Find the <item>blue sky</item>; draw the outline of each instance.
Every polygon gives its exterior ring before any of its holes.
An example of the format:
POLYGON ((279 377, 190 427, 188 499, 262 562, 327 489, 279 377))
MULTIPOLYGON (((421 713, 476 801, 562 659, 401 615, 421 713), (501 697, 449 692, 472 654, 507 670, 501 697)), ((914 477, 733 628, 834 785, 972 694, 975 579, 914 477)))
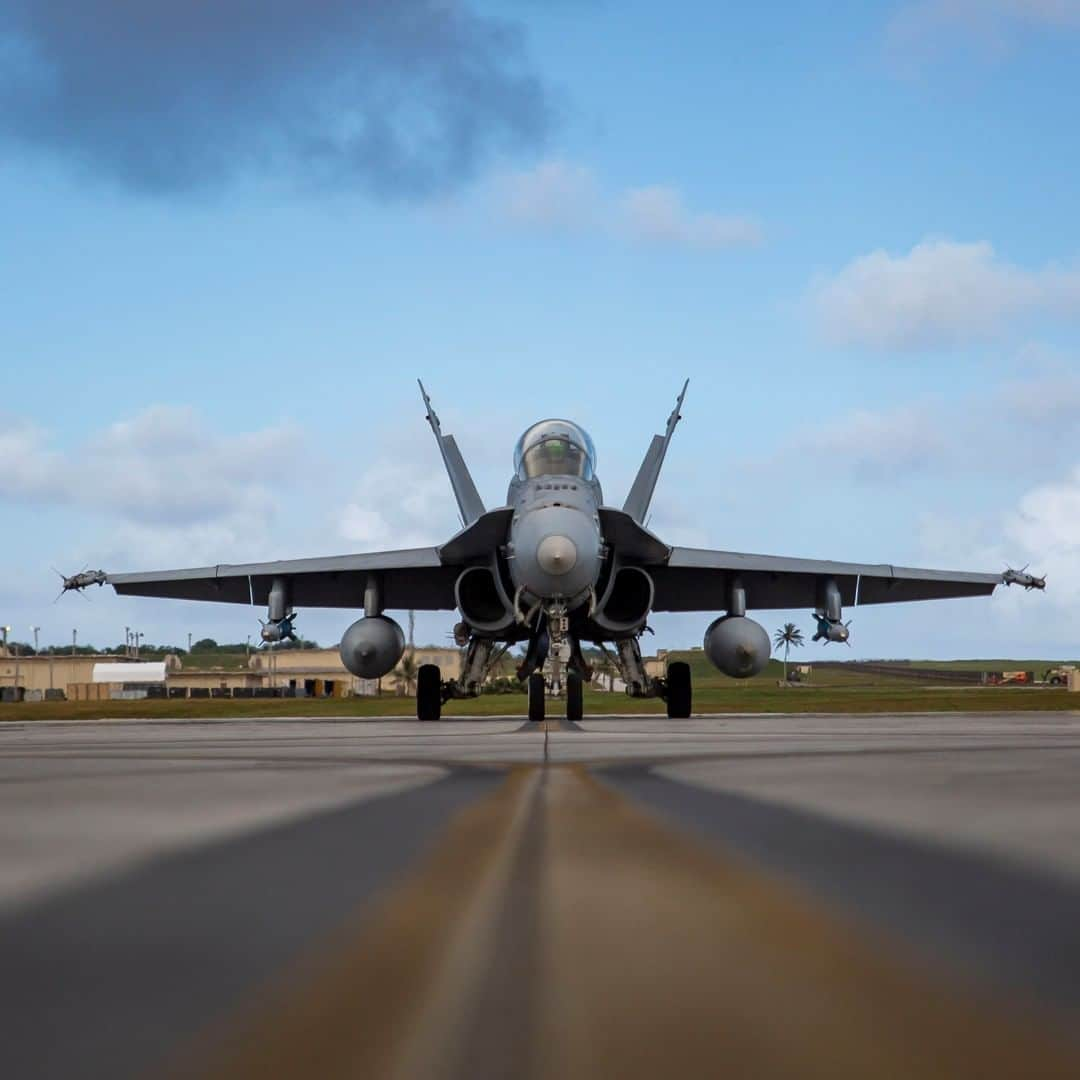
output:
MULTIPOLYGON (((0 618, 17 629, 40 624, 44 640, 119 641, 127 624, 155 639, 242 638, 258 626, 252 611, 100 596, 56 603, 52 566, 120 570, 317 554, 441 541, 454 527, 453 505, 415 393, 419 374, 472 464, 489 505, 502 501, 516 434, 540 415, 568 414, 593 432, 608 501, 619 504, 652 432, 663 423, 683 376, 692 387, 654 506, 653 527, 671 542, 774 553, 990 570, 1030 560, 1051 576, 1049 593, 858 612, 851 656, 1071 655, 1080 652, 1080 226, 1074 113, 1080 57, 1080 4, 1067 0, 960 0, 772 8, 714 4, 403 2, 386 9, 338 0, 151 6, 132 24, 129 5, 103 0, 81 6, 85 25, 60 0, 0 0, 0 414, 0 618)), ((656 618, 659 645, 697 644, 709 617, 656 618)), ((305 611, 299 626, 326 643, 337 639, 349 616, 305 611)), ((422 619, 419 635, 438 640, 453 618, 422 619)))

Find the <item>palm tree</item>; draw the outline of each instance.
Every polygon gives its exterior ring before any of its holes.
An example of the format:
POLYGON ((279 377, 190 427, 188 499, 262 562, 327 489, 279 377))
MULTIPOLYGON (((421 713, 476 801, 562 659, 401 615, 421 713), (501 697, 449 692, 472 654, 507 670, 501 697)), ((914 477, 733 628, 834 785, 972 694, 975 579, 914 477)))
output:
POLYGON ((783 673, 783 682, 787 684, 787 668, 789 651, 791 646, 802 647, 805 643, 801 630, 794 623, 788 622, 781 629, 777 630, 774 636, 774 645, 778 648, 782 645, 784 646, 783 673))
POLYGON ((407 651, 402 657, 398 665, 398 670, 400 678, 404 685, 404 692, 407 696, 412 693, 417 675, 417 666, 414 655, 411 651, 407 651))

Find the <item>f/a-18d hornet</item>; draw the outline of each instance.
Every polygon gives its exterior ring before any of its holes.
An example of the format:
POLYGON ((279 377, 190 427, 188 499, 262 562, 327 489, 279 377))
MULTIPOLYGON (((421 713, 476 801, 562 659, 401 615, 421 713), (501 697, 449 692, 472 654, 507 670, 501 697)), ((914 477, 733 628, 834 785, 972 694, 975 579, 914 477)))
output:
POLYGON ((448 699, 476 697, 494 663, 515 643, 526 646, 517 676, 528 683, 530 719, 543 719, 546 689, 565 691, 567 718, 582 718, 582 687, 594 674, 581 646, 595 644, 613 660, 631 697, 660 697, 672 718, 689 717, 692 703, 691 674, 686 662, 671 662, 662 677, 647 673, 639 642, 652 612, 702 612, 717 614, 704 633, 704 653, 722 673, 741 680, 761 672, 770 656, 770 636, 746 611, 813 607, 818 641, 847 643, 850 631, 843 618, 844 606, 989 595, 1001 584, 1043 589, 1046 581, 1022 571, 986 574, 803 559, 669 546, 644 524, 686 392, 685 383, 662 435, 654 435, 621 510, 604 503, 592 440, 578 424, 553 418, 531 425, 518 441, 505 505, 487 511, 452 435, 445 435, 421 383, 424 405, 460 511, 462 529, 440 546, 329 557, 127 574, 95 572, 66 580, 65 589, 106 581, 120 594, 267 605, 261 638, 269 644, 294 636, 295 606, 362 609, 363 613, 343 634, 339 651, 345 667, 358 678, 377 679, 393 671, 405 651, 404 633, 386 610, 459 611, 453 637, 465 653, 460 677, 444 680, 437 665, 422 665, 417 674, 417 717, 436 721, 448 699))

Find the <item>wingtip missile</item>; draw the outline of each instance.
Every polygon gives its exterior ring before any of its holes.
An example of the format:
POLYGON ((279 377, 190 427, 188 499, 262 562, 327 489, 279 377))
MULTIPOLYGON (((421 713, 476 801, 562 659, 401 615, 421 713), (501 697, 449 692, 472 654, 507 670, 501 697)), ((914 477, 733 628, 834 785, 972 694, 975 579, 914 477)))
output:
POLYGON ((65 575, 60 572, 56 571, 62 580, 62 587, 60 596, 70 591, 82 593, 88 586, 95 585, 101 586, 107 582, 107 574, 101 570, 85 570, 76 574, 70 575, 65 575))
POLYGON ((1029 573, 1026 565, 1020 571, 1008 567, 1002 576, 1002 583, 1007 586, 1018 585, 1029 591, 1033 589, 1041 591, 1046 589, 1046 575, 1038 576, 1029 573))

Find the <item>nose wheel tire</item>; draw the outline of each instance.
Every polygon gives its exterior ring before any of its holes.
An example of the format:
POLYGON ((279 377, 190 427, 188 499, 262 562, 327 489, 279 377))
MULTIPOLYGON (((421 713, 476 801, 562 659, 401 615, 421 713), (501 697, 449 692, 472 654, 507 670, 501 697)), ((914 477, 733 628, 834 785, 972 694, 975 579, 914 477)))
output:
POLYGON ((528 720, 535 722, 542 722, 545 717, 545 682, 542 674, 532 674, 528 680, 528 720))
POLYGON ((421 721, 436 721, 440 719, 442 702, 441 687, 441 674, 440 669, 437 665, 425 664, 420 666, 417 675, 417 691, 416 698, 417 718, 421 721))
POLYGON ((575 672, 568 672, 566 680, 566 719, 570 722, 577 722, 583 719, 583 681, 580 675, 575 672))
POLYGON ((692 695, 690 666, 685 662, 677 661, 668 665, 667 674, 667 714, 669 719, 685 719, 691 716, 692 695))

